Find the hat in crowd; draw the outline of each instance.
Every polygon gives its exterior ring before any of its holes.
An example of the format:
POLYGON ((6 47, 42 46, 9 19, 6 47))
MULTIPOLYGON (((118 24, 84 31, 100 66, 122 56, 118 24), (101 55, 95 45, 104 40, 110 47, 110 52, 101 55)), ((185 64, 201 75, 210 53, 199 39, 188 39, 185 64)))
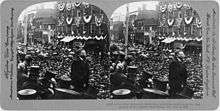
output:
POLYGON ((72 51, 73 52, 68 53, 71 55, 74 55, 76 53, 72 51))
POLYGON ((181 43, 178 42, 174 43, 174 49, 184 49, 186 47, 181 43))
POLYGON ((76 41, 75 46, 80 49, 85 48, 83 47, 86 45, 81 42, 77 42, 76 41))
POLYGON ((25 60, 27 60, 31 61, 32 59, 31 55, 26 55, 25 58, 25 60))
POLYGON ((30 69, 30 73, 29 77, 32 78, 38 77, 39 75, 40 67, 38 66, 31 66, 30 69))
POLYGON ((181 51, 177 53, 177 56, 182 58, 186 57, 184 53, 184 52, 181 51))

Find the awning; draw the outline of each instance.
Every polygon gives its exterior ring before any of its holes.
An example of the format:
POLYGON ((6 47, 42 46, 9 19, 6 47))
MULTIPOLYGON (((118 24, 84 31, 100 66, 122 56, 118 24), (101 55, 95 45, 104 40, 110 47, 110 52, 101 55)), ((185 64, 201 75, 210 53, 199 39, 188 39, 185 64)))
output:
POLYGON ((103 36, 102 35, 100 36, 93 36, 95 37, 89 36, 65 36, 61 41, 65 42, 69 42, 75 39, 80 40, 102 40, 106 39, 107 35, 103 36))
POLYGON ((174 39, 176 38, 167 38, 165 39, 161 42, 167 43, 171 43, 176 40, 174 39))
POLYGON ((68 36, 64 38, 60 41, 67 42, 69 42, 73 40, 74 40, 74 38, 69 36, 68 36))

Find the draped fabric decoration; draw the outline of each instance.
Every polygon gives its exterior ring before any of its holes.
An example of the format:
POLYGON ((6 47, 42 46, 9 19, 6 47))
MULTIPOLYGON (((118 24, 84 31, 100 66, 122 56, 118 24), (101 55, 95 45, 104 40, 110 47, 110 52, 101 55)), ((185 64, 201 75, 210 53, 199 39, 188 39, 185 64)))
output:
POLYGON ((74 3, 75 7, 77 7, 78 8, 81 4, 81 2, 76 2, 74 3))
POLYGON ((172 12, 173 8, 173 6, 174 5, 170 4, 168 6, 168 11, 171 12, 172 12))
POLYGON ((202 41, 202 37, 198 38, 198 37, 194 39, 197 41, 202 41))
POLYGON ((59 11, 63 11, 65 7, 65 3, 63 2, 59 2, 57 5, 57 7, 59 11))
POLYGON ((163 12, 165 12, 167 8, 167 6, 165 5, 161 5, 160 7, 160 11, 163 12))
POLYGON ((96 16, 95 15, 95 20, 96 26, 101 26, 103 18, 103 16, 99 18, 96 16))
POLYGON ((197 28, 201 28, 202 27, 201 23, 202 25, 201 21, 201 19, 200 21, 197 17, 196 20, 196 24, 197 28))
POLYGON ((194 17, 192 16, 190 17, 185 17, 184 20, 187 25, 191 24, 192 22, 194 17))
POLYGON ((181 9, 183 5, 181 4, 183 3, 178 2, 175 4, 177 9, 181 9))
POLYGON ((58 18, 58 25, 57 23, 58 28, 56 28, 57 32, 63 33, 62 34, 62 36, 57 37, 60 38, 64 38, 60 41, 65 42, 69 42, 75 39, 78 40, 101 40, 106 39, 107 35, 108 35, 106 29, 108 27, 102 27, 104 29, 101 29, 101 26, 103 24, 109 25, 103 21, 108 18, 106 18, 102 10, 88 3, 84 2, 73 2, 69 1, 71 2, 57 2, 57 7, 56 7, 59 12, 58 13, 57 20, 58 18), (77 27, 73 29, 72 25, 72 24, 77 27), (93 29, 93 27, 95 27, 98 26, 98 28, 93 29), (71 35, 73 36, 68 36, 67 35, 71 35), (76 36, 74 36, 72 35, 74 35, 78 35, 76 36), (93 19, 94 17, 94 21, 93 19))
POLYGON ((62 36, 63 39, 61 41, 65 42, 69 42, 73 40, 87 40, 85 41, 90 40, 102 40, 106 39, 107 35, 103 36, 102 35, 100 36, 62 36))
POLYGON ((67 17, 66 20, 67 24, 70 25, 72 24, 73 18, 71 17, 67 17))
POLYGON ((174 19, 168 19, 167 22, 169 26, 172 26, 174 23, 174 19))
POLYGON ((70 2, 66 4, 66 9, 67 11, 71 11, 72 5, 70 2))
POLYGON ((81 19, 81 17, 75 17, 75 23, 77 27, 79 27, 81 19))
POLYGON ((85 15, 84 14, 83 19, 85 23, 89 23, 91 21, 92 17, 92 15, 85 15))

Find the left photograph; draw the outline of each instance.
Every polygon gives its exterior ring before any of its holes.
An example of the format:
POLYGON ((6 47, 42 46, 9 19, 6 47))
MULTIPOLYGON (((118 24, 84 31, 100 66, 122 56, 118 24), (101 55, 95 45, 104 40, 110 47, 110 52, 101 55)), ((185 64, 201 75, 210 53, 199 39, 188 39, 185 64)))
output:
POLYGON ((102 99, 111 98, 109 74, 109 38, 110 22, 103 10, 96 6, 85 2, 80 3, 76 2, 44 2, 27 7, 21 14, 18 19, 17 38, 17 99, 22 100, 61 99, 102 99))

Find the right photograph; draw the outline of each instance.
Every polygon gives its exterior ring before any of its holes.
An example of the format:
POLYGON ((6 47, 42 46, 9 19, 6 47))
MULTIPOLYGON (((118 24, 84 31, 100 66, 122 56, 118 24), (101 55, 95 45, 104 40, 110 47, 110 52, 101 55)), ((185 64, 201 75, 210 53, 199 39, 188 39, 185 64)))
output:
POLYGON ((113 99, 130 99, 134 98, 139 99, 203 99, 203 85, 202 62, 202 22, 196 10, 187 3, 177 2, 142 1, 144 2, 134 2, 122 5, 115 10, 110 19, 110 46, 109 50, 110 58, 110 89, 112 93, 113 99))

